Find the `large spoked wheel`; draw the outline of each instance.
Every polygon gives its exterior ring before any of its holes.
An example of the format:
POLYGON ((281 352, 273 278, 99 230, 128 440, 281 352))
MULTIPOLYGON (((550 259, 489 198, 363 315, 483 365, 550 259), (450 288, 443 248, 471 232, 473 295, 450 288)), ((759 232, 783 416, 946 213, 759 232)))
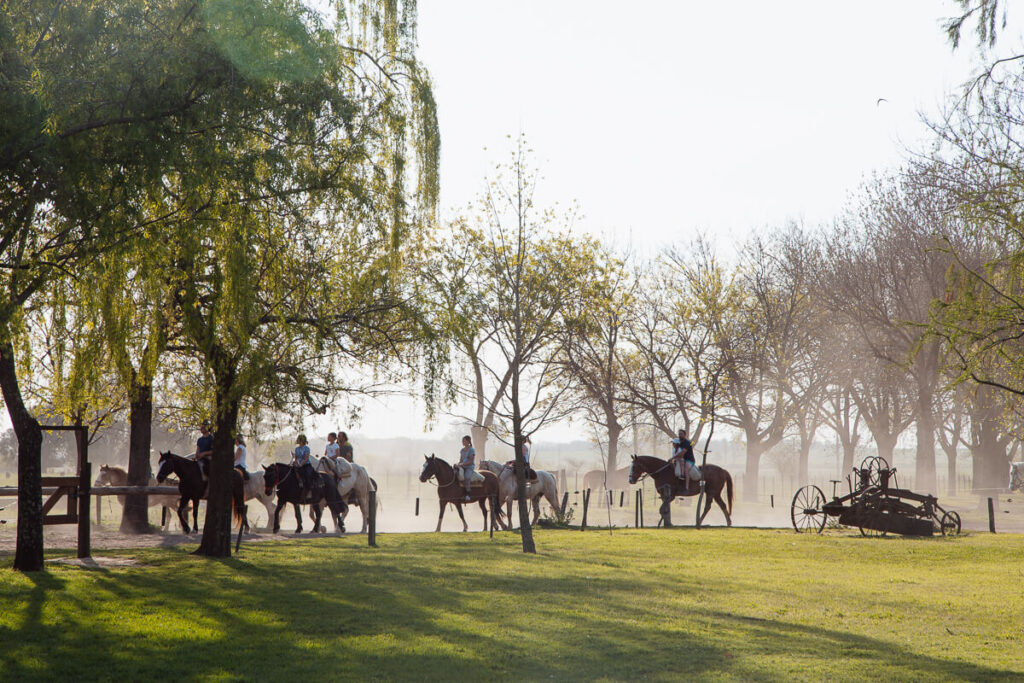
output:
POLYGON ((942 535, 959 535, 961 531, 961 520, 959 514, 954 511, 945 511, 940 520, 940 528, 942 535))
POLYGON ((879 456, 868 456, 861 462, 860 470, 867 470, 869 473, 867 482, 869 486, 879 487, 881 483, 879 471, 882 469, 890 469, 889 465, 883 457, 879 456))
POLYGON ((824 494, 819 487, 812 485, 807 485, 798 490, 793 499, 791 507, 791 517, 794 528, 798 532, 810 532, 821 533, 824 527, 827 515, 822 511, 826 501, 824 494))

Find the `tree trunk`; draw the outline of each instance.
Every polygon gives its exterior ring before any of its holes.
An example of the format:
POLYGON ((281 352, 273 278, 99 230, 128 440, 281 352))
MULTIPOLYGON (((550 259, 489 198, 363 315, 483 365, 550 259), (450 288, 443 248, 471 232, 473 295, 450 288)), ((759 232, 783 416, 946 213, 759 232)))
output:
POLYGON ((512 392, 513 428, 515 459, 515 471, 521 536, 523 552, 535 554, 536 549, 532 534, 532 527, 530 523, 530 507, 526 497, 525 461, 523 455, 522 419, 519 402, 519 374, 517 368, 513 374, 512 392))
POLYGON ((607 473, 610 475, 617 471, 617 459, 618 443, 622 430, 621 426, 614 420, 609 422, 608 427, 608 436, 607 467, 607 473))
POLYGON ((477 462, 482 462, 486 457, 486 449, 489 432, 486 426, 478 425, 471 426, 471 437, 474 448, 477 455, 477 462))
POLYGON ((898 441, 898 436, 889 434, 879 434, 873 433, 876 444, 878 456, 884 459, 892 468, 894 460, 894 453, 896 445, 898 441))
MULTIPOLYGON (((150 456, 153 412, 152 385, 133 383, 129 419, 130 427, 127 484, 131 486, 148 486, 151 474, 150 456)), ((150 533, 152 531, 148 518, 148 495, 126 495, 120 529, 121 533, 134 534, 150 533)))
POLYGON ((229 557, 231 553, 233 464, 233 439, 239 411, 239 401, 232 398, 235 373, 232 369, 217 380, 217 406, 210 467, 209 485, 205 521, 202 540, 195 554, 213 557, 229 557))
POLYGON ((18 443, 18 505, 16 550, 13 568, 22 571, 39 571, 43 569, 43 528, 41 466, 42 431, 38 422, 29 412, 25 406, 18 382, 13 347, 9 340, 8 329, 3 329, 4 337, 0 344, 0 388, 18 443))
POLYGON ((763 444, 752 440, 748 437, 746 448, 746 465, 744 479, 744 489, 743 498, 745 502, 756 502, 758 498, 759 468, 760 458, 764 451, 763 444))
POLYGON ((920 492, 936 492, 937 487, 936 470, 934 420, 932 413, 932 401, 930 391, 926 397, 922 398, 916 422, 916 430, 917 444, 915 470, 915 487, 920 492))
POLYGON ((842 463, 842 467, 839 474, 841 479, 852 472, 853 463, 856 452, 856 443, 853 439, 841 438, 842 448, 843 452, 842 463))
POLYGON ((942 447, 947 459, 947 496, 956 496, 956 478, 957 468, 956 464, 957 454, 957 445, 954 441, 948 448, 944 443, 942 447))
POLYGON ((798 484, 802 486, 807 484, 809 480, 809 453, 813 442, 812 438, 808 438, 807 434, 802 434, 800 439, 798 467, 797 476, 798 484))
POLYGON ((973 483, 974 492, 981 495, 990 494, 992 489, 1005 489, 1006 485, 1009 459, 1007 454, 1006 441, 1000 438, 1000 429, 997 422, 986 420, 981 426, 980 433, 976 447, 971 449, 972 453, 972 461, 973 483))

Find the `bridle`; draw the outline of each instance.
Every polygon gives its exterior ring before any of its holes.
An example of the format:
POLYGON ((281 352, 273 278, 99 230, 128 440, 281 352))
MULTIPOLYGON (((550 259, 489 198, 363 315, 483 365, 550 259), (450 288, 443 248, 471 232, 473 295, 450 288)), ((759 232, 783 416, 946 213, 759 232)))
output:
POLYGON ((433 455, 434 471, 428 479, 426 483, 430 483, 431 479, 438 479, 433 485, 439 488, 444 488, 457 482, 457 477, 454 466, 452 466, 452 480, 444 485, 440 484, 439 475, 437 464, 440 461, 433 455))
MULTIPOLYGON (((643 470, 641 474, 637 477, 635 481, 631 482, 634 485, 639 483, 649 476, 655 475, 666 469, 670 467, 671 463, 667 462, 664 465, 656 470, 649 472, 647 470, 643 470)), ((631 469, 637 466, 637 460, 634 460, 631 469)))
MULTIPOLYGON (((287 471, 284 476, 275 479, 275 482, 268 494, 265 486, 264 490, 266 495, 272 495, 277 492, 277 490, 281 484, 285 481, 293 474, 294 468, 289 466, 286 466, 287 471)), ((276 463, 272 466, 275 468, 275 473, 280 470, 280 463, 276 463)))

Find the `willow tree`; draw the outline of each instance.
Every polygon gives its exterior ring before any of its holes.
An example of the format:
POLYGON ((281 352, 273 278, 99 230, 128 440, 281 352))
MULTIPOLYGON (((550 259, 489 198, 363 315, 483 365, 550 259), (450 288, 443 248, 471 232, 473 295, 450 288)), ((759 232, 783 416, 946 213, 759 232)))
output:
MULTIPOLYGON (((194 216, 181 224, 188 237, 175 246, 175 311, 180 320, 180 341, 171 348, 194 359, 201 370, 215 427, 206 523, 199 553, 216 556, 230 554, 230 487, 233 437, 242 412, 326 413, 343 387, 342 363, 381 368, 400 355, 415 353, 430 336, 418 317, 416 292, 404 264, 405 250, 415 242, 436 201, 437 133, 429 85, 415 58, 414 14, 411 5, 358 3, 341 13, 338 25, 329 31, 305 13, 291 26, 296 52, 314 54, 313 68, 290 79, 258 79, 244 99, 261 105, 262 114, 245 127, 212 133, 217 151, 204 158, 209 167, 192 193, 200 202, 194 216)), ((244 55, 261 49, 269 38, 258 24, 251 32, 247 16, 235 17, 243 24, 232 29, 233 47, 244 55)))
MULTIPOLYGON (((10 325, 29 298, 54 276, 75 273, 81 262, 124 240, 163 240, 182 245, 200 220, 223 221, 232 208, 288 196, 307 206, 314 193, 338 192, 353 199, 344 219, 349 226, 387 221, 385 240, 392 255, 436 199, 437 133, 429 82, 414 59, 415 6, 410 3, 346 3, 338 6, 338 23, 331 29, 314 12, 287 0, 203 3, 126 0, 115 2, 13 3, 0 18, 0 40, 3 45, 0 135, 0 211, 4 294, 0 306, 0 386, 19 440, 19 544, 14 566, 25 570, 42 568, 42 543, 39 453, 42 432, 20 395, 10 325), (165 224, 183 232, 155 237, 149 229, 165 224), (91 87, 80 87, 84 73, 91 87)), ((287 202, 253 211, 289 211, 287 202)), ((217 443, 224 449, 231 435, 219 433, 217 443)))
POLYGON ((138 211, 148 191, 160 182, 166 156, 197 139, 189 122, 191 111, 211 104, 207 94, 229 85, 199 30, 196 8, 192 2, 147 3, 133 0, 106 2, 7 2, 0 16, 0 147, 0 386, 18 440, 19 514, 15 569, 41 570, 43 558, 40 450, 43 435, 22 394, 14 334, 27 303, 54 279, 76 274, 81 264, 118 241, 135 237, 143 225, 155 219, 138 211))

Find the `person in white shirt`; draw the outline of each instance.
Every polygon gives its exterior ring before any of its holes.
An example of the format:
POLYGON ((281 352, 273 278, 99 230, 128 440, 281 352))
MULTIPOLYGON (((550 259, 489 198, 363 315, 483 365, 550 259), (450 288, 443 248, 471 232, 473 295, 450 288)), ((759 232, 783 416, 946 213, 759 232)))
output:
POLYGON ((235 437, 234 442, 235 446, 233 467, 241 471, 243 478, 247 480, 249 477, 246 466, 246 458, 247 452, 245 443, 243 438, 240 434, 235 437))
POLYGON ((325 448, 324 456, 328 458, 335 459, 341 455, 341 448, 337 441, 337 433, 332 432, 327 435, 328 442, 325 448))

